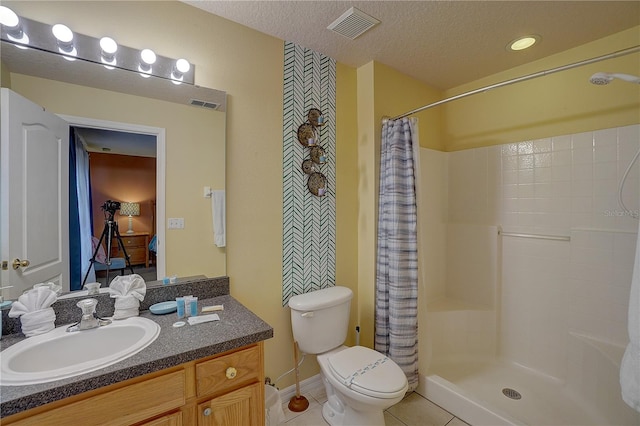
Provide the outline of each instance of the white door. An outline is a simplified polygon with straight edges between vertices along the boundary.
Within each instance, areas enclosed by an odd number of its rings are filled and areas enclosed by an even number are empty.
[[[66,121],[8,89],[2,87],[0,122],[1,127],[0,162],[0,258],[2,265],[0,275],[2,287],[13,286],[1,291],[4,298],[15,299],[26,289],[37,283],[51,281],[62,285],[64,291],[69,291],[68,170],[69,125]]]

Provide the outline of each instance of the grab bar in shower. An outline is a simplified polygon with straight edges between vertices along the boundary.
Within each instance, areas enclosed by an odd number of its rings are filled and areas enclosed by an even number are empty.
[[[547,235],[539,234],[520,233],[508,232],[504,232],[499,229],[498,234],[503,236],[523,238],[540,239],[560,241],[570,241],[570,236]]]

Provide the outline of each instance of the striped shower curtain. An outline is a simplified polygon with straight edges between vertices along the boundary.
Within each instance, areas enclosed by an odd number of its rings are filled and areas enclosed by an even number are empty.
[[[383,123],[380,172],[378,231],[377,240],[375,336],[375,349],[388,356],[400,366],[407,376],[410,392],[418,386],[417,319],[418,273],[416,199],[414,168],[413,144],[417,144],[417,119],[401,119],[395,121],[387,120]]]

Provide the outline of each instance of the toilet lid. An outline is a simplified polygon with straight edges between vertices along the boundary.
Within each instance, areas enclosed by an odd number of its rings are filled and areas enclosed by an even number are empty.
[[[390,398],[395,397],[397,393],[406,390],[407,380],[405,375],[398,365],[389,358],[378,352],[365,347],[355,346],[339,352],[328,358],[328,363],[336,378],[340,380],[344,385],[356,391],[366,395],[382,398]]]

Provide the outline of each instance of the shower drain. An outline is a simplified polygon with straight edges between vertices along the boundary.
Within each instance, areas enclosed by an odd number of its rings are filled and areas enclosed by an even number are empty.
[[[502,393],[507,397],[511,399],[518,400],[522,398],[521,394],[517,391],[513,389],[509,388],[504,388],[503,390],[502,388]]]

